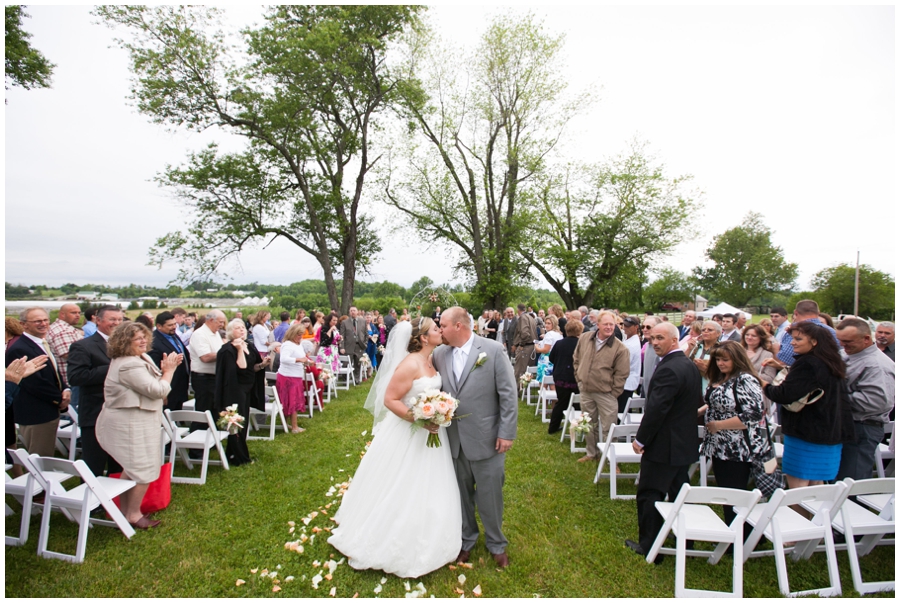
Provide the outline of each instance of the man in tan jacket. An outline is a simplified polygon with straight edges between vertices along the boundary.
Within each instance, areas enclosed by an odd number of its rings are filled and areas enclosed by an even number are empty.
[[[534,351],[534,342],[537,335],[535,318],[526,312],[526,306],[520,303],[518,306],[519,315],[516,320],[512,338],[512,351],[515,355],[515,359],[514,372],[517,383],[523,374],[526,372],[529,362]]]
[[[630,371],[630,351],[614,334],[616,323],[614,313],[605,310],[598,316],[598,330],[584,333],[580,338],[574,353],[573,365],[581,396],[581,408],[591,416],[591,430],[587,435],[586,442],[587,454],[578,461],[599,460],[602,454],[598,448],[599,424],[602,424],[602,441],[606,440],[610,427],[616,422],[618,409],[617,398],[622,392]]]

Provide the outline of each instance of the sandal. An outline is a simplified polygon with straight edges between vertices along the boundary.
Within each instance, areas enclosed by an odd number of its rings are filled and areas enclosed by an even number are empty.
[[[161,524],[161,520],[156,520],[150,519],[150,517],[145,515],[140,519],[136,522],[130,524],[133,528],[137,529],[146,530],[159,526]]]
[[[305,429],[301,427],[297,427],[299,428],[292,428],[291,431],[292,433],[297,434],[305,432]]]

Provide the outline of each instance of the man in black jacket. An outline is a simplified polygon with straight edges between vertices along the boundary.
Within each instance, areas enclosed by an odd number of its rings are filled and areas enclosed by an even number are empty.
[[[647,392],[645,413],[633,443],[634,452],[641,454],[641,475],[636,498],[639,528],[639,542],[627,540],[625,545],[644,557],[652,546],[664,522],[655,507],[655,502],[664,500],[667,494],[670,500],[674,501],[683,484],[688,482],[688,468],[699,459],[697,422],[698,410],[702,400],[701,376],[697,368],[679,348],[678,332],[675,326],[667,322],[663,322],[652,328],[650,341],[659,359]]]
[[[79,418],[83,459],[94,474],[98,476],[104,475],[104,470],[114,473],[121,470],[117,462],[105,452],[96,439],[95,425],[104,402],[104,386],[110,362],[107,352],[107,341],[112,332],[123,320],[123,311],[116,306],[108,305],[100,308],[95,316],[97,321],[97,332],[72,344],[69,351],[68,364],[68,377],[71,384],[80,387]]]
[[[165,311],[158,314],[155,319],[156,329],[153,334],[152,348],[147,352],[156,365],[160,366],[164,354],[183,354],[183,362],[177,366],[171,382],[171,390],[166,399],[166,408],[173,411],[182,410],[183,403],[188,400],[190,373],[190,353],[183,344],[177,333],[177,326],[176,318],[173,313]]]

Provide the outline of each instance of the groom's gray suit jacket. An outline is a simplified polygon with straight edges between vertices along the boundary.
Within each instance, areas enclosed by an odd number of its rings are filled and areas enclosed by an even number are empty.
[[[516,386],[513,369],[503,346],[492,339],[475,336],[474,341],[458,383],[453,370],[453,347],[446,345],[439,346],[433,353],[434,366],[441,373],[444,389],[460,401],[456,415],[469,415],[452,422],[447,430],[453,458],[458,458],[460,446],[469,460],[474,461],[483,460],[497,454],[495,447],[497,438],[512,440],[516,437],[518,407]],[[486,354],[486,361],[476,369],[475,365],[481,353]]]

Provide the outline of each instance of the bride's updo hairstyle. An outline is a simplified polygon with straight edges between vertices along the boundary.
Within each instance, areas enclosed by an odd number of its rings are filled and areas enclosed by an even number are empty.
[[[429,317],[421,317],[416,319],[411,319],[412,331],[409,343],[407,349],[408,353],[415,353],[419,351],[424,347],[421,339],[435,324],[433,320]]]

